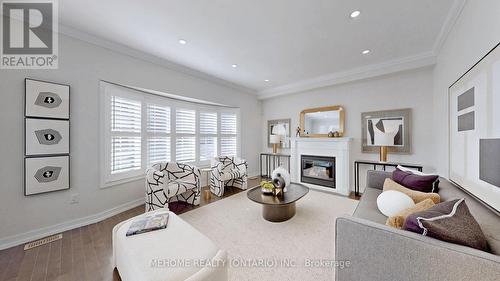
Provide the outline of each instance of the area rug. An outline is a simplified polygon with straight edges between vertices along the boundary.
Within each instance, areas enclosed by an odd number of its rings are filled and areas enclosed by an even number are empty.
[[[280,223],[273,223],[266,221],[262,218],[260,205],[249,200],[245,191],[183,214],[180,216],[211,239],[220,247],[228,251],[229,265],[228,274],[230,280],[281,280],[316,280],[333,280],[335,267],[339,265],[334,263],[335,219],[342,215],[351,215],[359,202],[345,197],[312,190],[306,196],[297,202],[296,215],[290,220]]]

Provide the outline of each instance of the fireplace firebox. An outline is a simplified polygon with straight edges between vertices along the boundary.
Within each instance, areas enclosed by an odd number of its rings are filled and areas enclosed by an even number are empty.
[[[336,188],[336,178],[335,157],[316,156],[310,155],[301,155],[301,182],[313,184],[322,186],[330,188]]]

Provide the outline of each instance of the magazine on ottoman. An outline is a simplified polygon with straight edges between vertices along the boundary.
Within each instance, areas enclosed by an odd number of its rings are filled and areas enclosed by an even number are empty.
[[[169,214],[168,210],[163,212],[156,212],[153,214],[145,215],[135,219],[130,226],[125,236],[130,236],[166,228],[168,222]]]

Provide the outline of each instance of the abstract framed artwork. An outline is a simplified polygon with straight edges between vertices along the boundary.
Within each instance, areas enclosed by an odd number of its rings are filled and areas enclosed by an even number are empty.
[[[68,189],[70,188],[69,172],[70,164],[70,86],[62,84],[25,78],[25,165],[24,169],[25,173],[25,195],[30,195]]]
[[[25,116],[28,117],[53,118],[58,119],[69,119],[70,105],[70,101],[69,97],[70,93],[70,86],[66,85],[49,82],[30,79],[26,78],[25,81]]]
[[[272,147],[272,144],[270,142],[270,135],[280,135],[281,137],[281,147],[284,148],[290,148],[290,140],[291,130],[290,126],[291,122],[291,119],[279,119],[275,120],[268,120],[268,132],[267,136],[268,142],[268,147]]]
[[[59,154],[69,154],[69,125],[69,120],[40,119],[26,118],[25,121],[25,155],[29,156]]]
[[[368,112],[362,113],[361,117],[362,139],[362,152],[367,153],[379,153],[379,143],[384,143],[384,145],[388,147],[388,152],[395,153],[407,154],[411,153],[411,109],[407,108],[408,109],[401,109],[380,111]]]
[[[41,157],[29,158],[25,158],[25,195],[31,195],[61,190],[70,189],[70,159],[68,154],[64,156]]]
[[[496,211],[500,213],[500,86],[500,49],[498,45],[493,49],[448,88],[449,106],[449,179]]]

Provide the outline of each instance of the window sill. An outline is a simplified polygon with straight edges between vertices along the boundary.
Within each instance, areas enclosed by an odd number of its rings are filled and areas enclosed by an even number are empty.
[[[109,188],[124,184],[141,180],[145,181],[145,176],[143,175],[139,176],[137,176],[123,179],[114,181],[102,182],[101,183],[100,188],[103,189]]]

